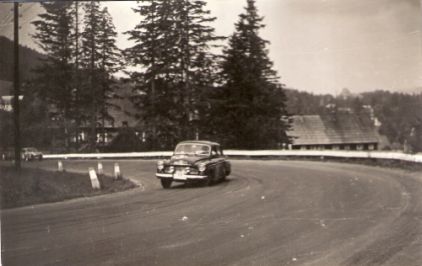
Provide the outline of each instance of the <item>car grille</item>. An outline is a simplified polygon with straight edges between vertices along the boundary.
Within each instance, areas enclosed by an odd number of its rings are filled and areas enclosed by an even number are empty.
[[[181,171],[185,174],[198,174],[198,170],[196,168],[188,166],[176,166],[174,167],[175,171]]]

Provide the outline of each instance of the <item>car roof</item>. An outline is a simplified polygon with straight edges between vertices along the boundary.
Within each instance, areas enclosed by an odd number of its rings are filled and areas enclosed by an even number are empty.
[[[215,142],[200,140],[186,140],[188,141],[183,141],[178,143],[178,145],[181,144],[202,144],[206,145],[219,146],[220,144]]]

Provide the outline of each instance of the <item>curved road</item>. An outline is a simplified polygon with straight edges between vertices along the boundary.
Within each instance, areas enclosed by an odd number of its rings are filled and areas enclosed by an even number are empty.
[[[286,161],[254,161],[232,160],[233,173],[226,182],[210,187],[193,187],[175,186],[169,190],[163,190],[154,176],[155,161],[129,160],[120,162],[123,174],[141,183],[141,187],[130,191],[102,196],[7,210],[1,212],[2,234],[2,260],[4,265],[321,265],[422,265],[422,175],[418,173],[342,163]],[[95,161],[68,161],[65,166],[71,171],[84,171],[90,166],[95,166]],[[27,165],[53,169],[56,162],[45,161]],[[105,161],[105,171],[112,172],[112,161]]]

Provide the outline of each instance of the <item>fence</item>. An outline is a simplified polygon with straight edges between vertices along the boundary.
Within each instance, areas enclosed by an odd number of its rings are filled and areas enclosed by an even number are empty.
[[[399,152],[369,151],[329,151],[325,150],[321,151],[313,150],[260,150],[253,151],[234,150],[226,150],[225,153],[227,156],[244,157],[274,157],[272,156],[281,157],[320,157],[343,158],[370,159],[379,159],[398,160],[410,162],[422,163],[422,154],[407,154]],[[119,159],[142,158],[147,159],[165,157],[170,157],[173,153],[170,151],[165,151],[163,152],[143,152],[121,153],[102,153],[80,154],[48,154],[44,155],[44,159]]]

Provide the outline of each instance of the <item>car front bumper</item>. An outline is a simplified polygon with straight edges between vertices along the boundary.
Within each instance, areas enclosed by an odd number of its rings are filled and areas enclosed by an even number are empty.
[[[207,178],[207,176],[205,175],[198,175],[180,174],[162,173],[156,173],[156,177],[160,179],[171,179],[175,181],[179,181],[184,182],[182,181],[197,180],[202,180]]]

